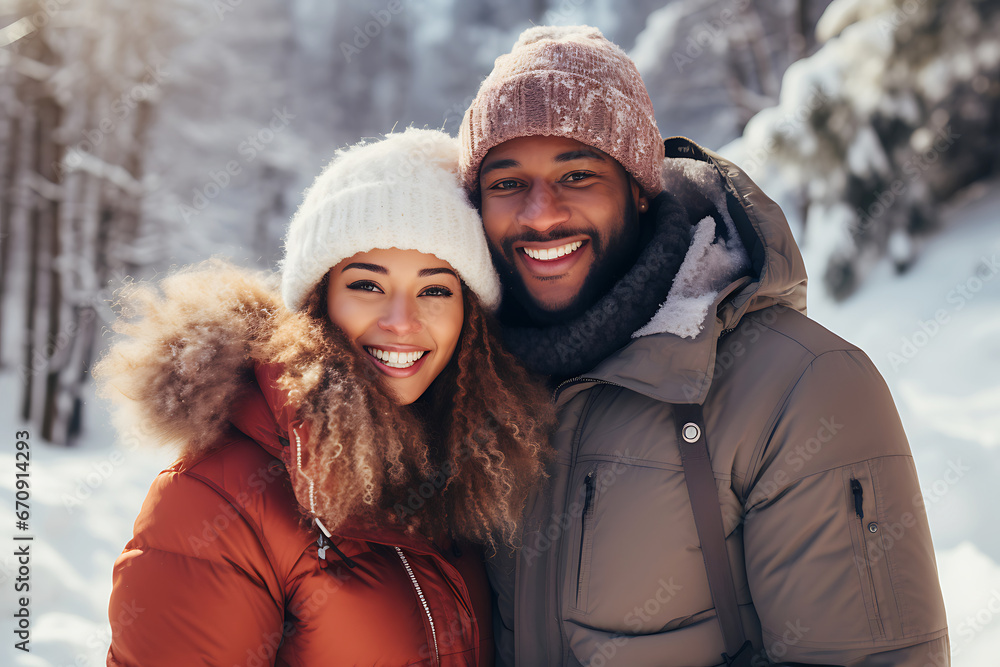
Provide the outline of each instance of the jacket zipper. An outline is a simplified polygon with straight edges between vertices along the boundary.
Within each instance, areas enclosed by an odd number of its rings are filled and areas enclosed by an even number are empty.
[[[420,601],[430,626],[435,652],[435,664],[440,664],[440,659],[438,645],[434,623],[428,604],[422,590],[412,569],[406,557],[400,547],[393,546],[403,564]]]
[[[586,399],[574,432],[570,448],[573,459],[570,474],[572,475],[576,467],[576,461],[582,436],[590,410],[596,398],[596,392],[592,392]],[[554,646],[548,647],[550,662],[554,664],[569,664],[571,652],[566,643],[565,633],[560,630],[557,634],[559,639],[559,649],[557,654]],[[556,599],[562,599],[563,592],[556,579],[552,580],[553,592]],[[553,395],[554,402],[563,385],[576,380],[584,381],[590,378],[577,378],[573,380],[567,380],[560,384],[556,389]],[[566,507],[571,501],[570,491],[567,490],[567,495],[565,499]],[[593,380],[597,383],[615,384],[601,380]],[[578,582],[577,591],[577,598],[579,598],[580,587]],[[520,566],[521,559],[517,558],[518,566]],[[514,641],[519,646],[520,642]]]
[[[864,558],[876,620],[880,632],[884,637],[884,629],[882,623],[870,560],[867,545],[866,528],[863,522],[864,513],[863,510],[863,487],[858,479],[850,479],[850,487],[853,495],[855,507],[855,512],[861,527],[861,534],[862,546],[864,549]]]
[[[581,525],[581,533],[578,564],[576,600],[578,609],[581,597],[582,589],[582,564],[583,560],[584,544],[586,536],[586,530],[588,523],[587,519],[591,510],[591,506],[594,493],[594,480],[595,470],[590,470],[585,479],[585,502],[582,514]]]
[[[863,507],[863,488],[857,479],[851,479],[850,482],[852,493],[854,497],[854,502],[856,515],[858,516],[859,520],[863,520],[864,516]]]

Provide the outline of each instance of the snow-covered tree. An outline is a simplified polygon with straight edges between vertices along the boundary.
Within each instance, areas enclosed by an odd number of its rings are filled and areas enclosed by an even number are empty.
[[[14,362],[21,383],[20,414],[47,440],[65,444],[81,429],[81,387],[95,351],[109,279],[131,272],[142,261],[139,207],[149,185],[144,175],[144,153],[152,103],[159,97],[164,76],[163,47],[173,39],[168,19],[171,3],[134,3],[123,0],[41,0],[7,3],[0,76],[6,94],[0,108],[3,167],[0,171],[0,214],[3,226],[2,307],[5,338],[0,360]]]
[[[825,44],[816,54],[791,66],[783,79],[780,105],[757,115],[748,125],[737,153],[744,167],[801,220],[800,242],[812,265],[824,267],[822,281],[835,297],[844,298],[856,288],[876,261],[887,254],[901,272],[913,262],[921,239],[938,224],[938,207],[965,186],[998,173],[1000,160],[1000,3],[970,0],[835,0],[819,22],[816,35]]]
[[[630,52],[649,90],[662,133],[666,136],[684,134],[707,146],[716,147],[740,135],[746,123],[754,114],[777,103],[781,76],[791,63],[811,52],[815,45],[812,36],[815,24],[830,0],[675,0],[650,13]]]

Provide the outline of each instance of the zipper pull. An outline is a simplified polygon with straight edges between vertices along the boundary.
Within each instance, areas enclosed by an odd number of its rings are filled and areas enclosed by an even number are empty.
[[[855,510],[856,514],[861,521],[864,517],[863,506],[863,488],[860,482],[856,479],[851,479],[850,484],[851,490],[853,494]]]
[[[595,471],[591,470],[587,475],[585,479],[585,503],[583,511],[583,515],[586,515],[590,507],[592,501],[594,490],[594,477]]]

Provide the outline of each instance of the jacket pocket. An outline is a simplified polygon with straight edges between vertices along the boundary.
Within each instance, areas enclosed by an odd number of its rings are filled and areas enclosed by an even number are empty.
[[[581,503],[582,508],[580,516],[580,533],[578,543],[578,551],[573,609],[578,612],[587,610],[587,591],[591,568],[593,545],[596,503],[602,464],[591,465],[583,479],[577,502]]]
[[[844,507],[850,514],[849,522],[854,550],[854,558],[861,583],[861,590],[873,639],[880,640],[885,638],[885,634],[876,583],[878,556],[883,553],[877,513],[876,499],[871,479],[866,466],[854,466],[852,470],[845,470],[845,489],[848,501]]]

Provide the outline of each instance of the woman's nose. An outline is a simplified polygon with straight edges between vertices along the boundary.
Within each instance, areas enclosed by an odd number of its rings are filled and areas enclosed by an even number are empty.
[[[390,301],[387,309],[379,321],[379,327],[400,336],[416,333],[423,327],[419,318],[416,300],[407,296],[398,296]]]

